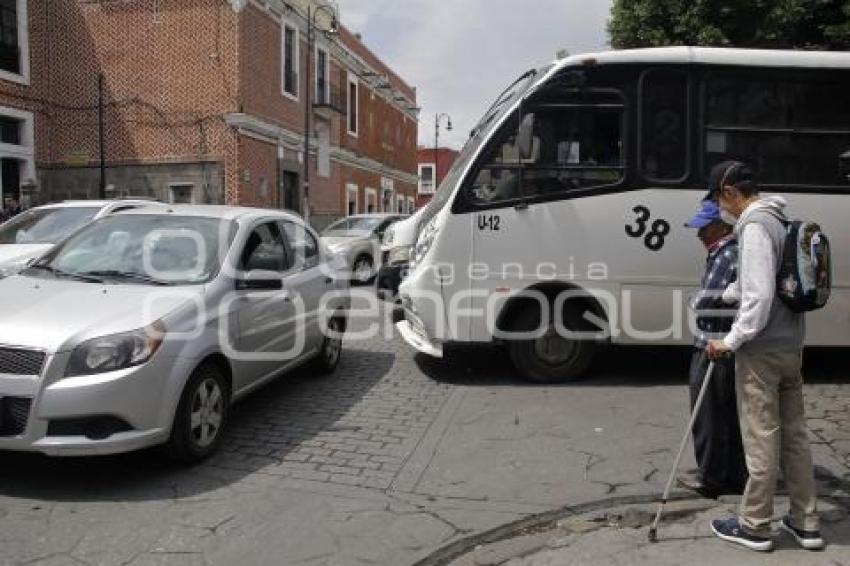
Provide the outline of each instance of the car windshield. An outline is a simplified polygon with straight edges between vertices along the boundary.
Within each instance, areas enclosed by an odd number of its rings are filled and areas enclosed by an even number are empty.
[[[82,227],[96,215],[100,209],[96,207],[51,207],[32,209],[21,213],[0,226],[0,244],[55,244]]]
[[[234,233],[233,222],[213,218],[134,214],[111,216],[93,223],[58,246],[43,259],[24,272],[28,276],[40,276],[65,277],[94,282],[185,285],[207,283],[215,277]]]
[[[341,237],[358,235],[374,231],[379,226],[383,219],[382,217],[350,217],[340,220],[332,224],[322,232],[323,236]]]

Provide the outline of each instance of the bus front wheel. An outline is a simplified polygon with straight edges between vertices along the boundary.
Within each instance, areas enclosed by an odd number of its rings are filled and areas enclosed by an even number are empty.
[[[596,344],[591,341],[573,339],[558,331],[554,323],[550,323],[541,336],[532,339],[511,341],[508,345],[510,356],[514,365],[524,380],[535,383],[556,383],[576,380],[584,374],[593,358]],[[529,308],[518,316],[516,327],[526,329],[535,328],[539,325],[540,315]],[[566,307],[563,319],[565,327],[570,330],[576,330],[582,327],[580,315],[571,307]]]

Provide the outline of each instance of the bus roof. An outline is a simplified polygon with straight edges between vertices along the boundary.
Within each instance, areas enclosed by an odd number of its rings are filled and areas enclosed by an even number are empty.
[[[559,60],[556,64],[557,68],[586,65],[595,63],[601,65],[608,64],[629,63],[664,64],[662,63],[725,65],[736,65],[754,67],[845,68],[850,68],[850,52],[826,51],[782,50],[695,47],[675,47],[648,48],[638,49],[616,50],[576,55]]]

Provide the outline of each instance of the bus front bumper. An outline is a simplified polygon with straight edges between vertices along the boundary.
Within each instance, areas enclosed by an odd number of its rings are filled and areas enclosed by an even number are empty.
[[[442,344],[431,340],[427,337],[426,333],[406,319],[396,323],[396,327],[404,340],[411,346],[420,352],[435,358],[443,358],[443,353]]]

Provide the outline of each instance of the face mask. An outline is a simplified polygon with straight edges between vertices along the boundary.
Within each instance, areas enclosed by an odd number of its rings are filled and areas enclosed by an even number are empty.
[[[720,209],[720,216],[722,221],[727,224],[734,226],[738,222],[738,218],[724,209]]]

